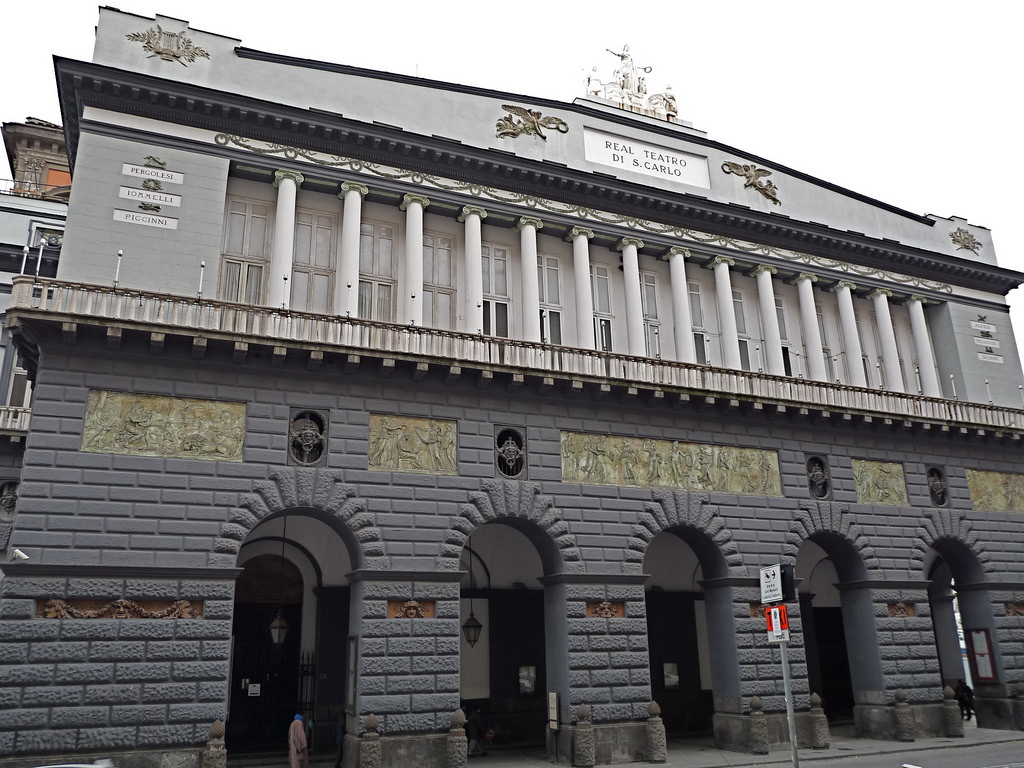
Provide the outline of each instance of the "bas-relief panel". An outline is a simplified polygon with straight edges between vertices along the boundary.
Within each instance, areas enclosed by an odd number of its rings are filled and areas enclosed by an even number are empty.
[[[967,478],[973,507],[980,510],[1024,512],[1024,474],[1019,474],[967,469]]]
[[[773,451],[662,440],[569,432],[561,432],[562,478],[567,482],[701,490],[742,494],[782,495],[777,453]]]
[[[368,469],[379,471],[396,471],[450,475],[455,475],[457,470],[457,430],[455,421],[376,414],[370,414],[369,425],[369,446]]]
[[[859,503],[890,505],[896,506],[909,504],[907,493],[903,465],[896,463],[853,459],[852,463],[857,492],[857,499]]]
[[[244,403],[226,402],[96,390],[91,390],[88,399],[82,441],[82,451],[89,452],[241,462],[244,441],[246,408]]]

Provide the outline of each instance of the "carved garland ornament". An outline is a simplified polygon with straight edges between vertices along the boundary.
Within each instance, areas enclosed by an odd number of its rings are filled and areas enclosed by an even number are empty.
[[[202,618],[202,602],[193,602],[186,600],[178,600],[170,603],[164,602],[146,601],[142,603],[130,600],[121,599],[103,603],[93,600],[75,600],[51,599],[37,606],[37,616],[41,618],[76,619],[179,619],[193,619]]]
[[[503,104],[501,108],[510,113],[498,119],[496,126],[496,138],[516,138],[521,135],[535,135],[546,141],[548,137],[543,133],[542,129],[556,130],[560,133],[568,133],[569,127],[566,122],[556,117],[544,117],[540,111],[518,106]]]
[[[210,54],[204,49],[196,45],[182,33],[165,32],[159,24],[143,32],[130,33],[125,35],[127,40],[143,43],[143,49],[151,54],[149,58],[158,57],[165,61],[176,61],[184,66],[194,62],[199,58],[210,59]]]
[[[767,256],[858,276],[874,278],[945,293],[954,292],[950,284],[873,268],[749,241],[683,228],[577,205],[538,198],[534,196],[449,179],[444,177],[367,162],[338,155],[331,155],[288,145],[252,140],[238,135],[221,133],[215,136],[214,141],[218,146],[232,146],[262,156],[278,156],[291,160],[301,160],[324,167],[341,168],[362,174],[434,188],[565,215],[575,216],[584,221],[624,227],[674,238],[700,245],[718,246],[757,256]]]

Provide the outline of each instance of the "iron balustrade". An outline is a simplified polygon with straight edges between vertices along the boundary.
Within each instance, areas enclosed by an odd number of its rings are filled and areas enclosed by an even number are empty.
[[[15,276],[9,313],[21,310],[50,313],[70,323],[77,319],[112,320],[157,328],[251,336],[266,340],[335,347],[344,352],[369,351],[379,354],[426,358],[439,362],[494,367],[532,375],[599,380],[613,385],[678,390],[718,397],[765,401],[793,407],[810,407],[901,419],[920,419],[943,424],[996,429],[1024,429],[1024,409],[916,395],[737,370],[473,334],[330,315],[324,315],[130,289],[108,287],[27,276]]]

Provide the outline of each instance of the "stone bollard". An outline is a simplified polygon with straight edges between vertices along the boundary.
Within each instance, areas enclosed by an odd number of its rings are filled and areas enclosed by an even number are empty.
[[[902,689],[895,692],[895,737],[897,741],[904,742],[912,742],[915,740],[916,730],[913,711],[907,700],[907,693]]]
[[[358,767],[363,768],[380,768],[382,756],[379,729],[379,720],[375,714],[369,714],[364,721],[364,733],[360,742]]]
[[[1013,698],[1012,705],[1014,728],[1018,730],[1024,730],[1024,683],[1019,683],[1016,688],[1016,693]]]
[[[220,720],[215,720],[211,726],[208,741],[207,748],[202,755],[202,768],[226,768],[227,764],[227,754],[224,741],[225,729],[224,723]]]
[[[831,745],[830,731],[827,718],[823,710],[821,697],[816,693],[812,693],[810,700],[810,711],[811,747],[814,749],[828,749]]]
[[[590,706],[583,704],[577,708],[577,725],[575,733],[575,743],[573,765],[583,768],[592,768],[595,764],[595,756],[594,735],[592,727]]]
[[[451,717],[451,725],[446,738],[446,768],[464,768],[467,762],[467,740],[465,730],[466,716],[460,707],[454,711]]]
[[[769,754],[769,739],[767,719],[763,711],[763,704],[760,698],[756,695],[750,699],[750,750],[752,754]]]
[[[647,722],[647,761],[652,762],[665,762],[667,758],[667,742],[665,729],[661,716],[661,709],[657,702],[652,701],[648,708],[649,716]]]
[[[946,685],[943,690],[943,718],[944,732],[947,737],[955,737],[964,738],[964,733],[963,717],[960,711],[959,706],[955,699],[955,693],[951,686]]]

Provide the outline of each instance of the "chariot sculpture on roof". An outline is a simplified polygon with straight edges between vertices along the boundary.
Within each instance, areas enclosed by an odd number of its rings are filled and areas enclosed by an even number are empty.
[[[649,94],[645,76],[651,73],[653,68],[649,66],[638,66],[634,61],[628,45],[624,45],[621,52],[605,49],[619,59],[619,65],[613,70],[611,80],[604,81],[598,75],[598,67],[594,65],[586,81],[586,94],[618,103],[621,108],[627,109],[671,121],[675,120],[678,113],[675,98],[669,86],[662,92]]]

